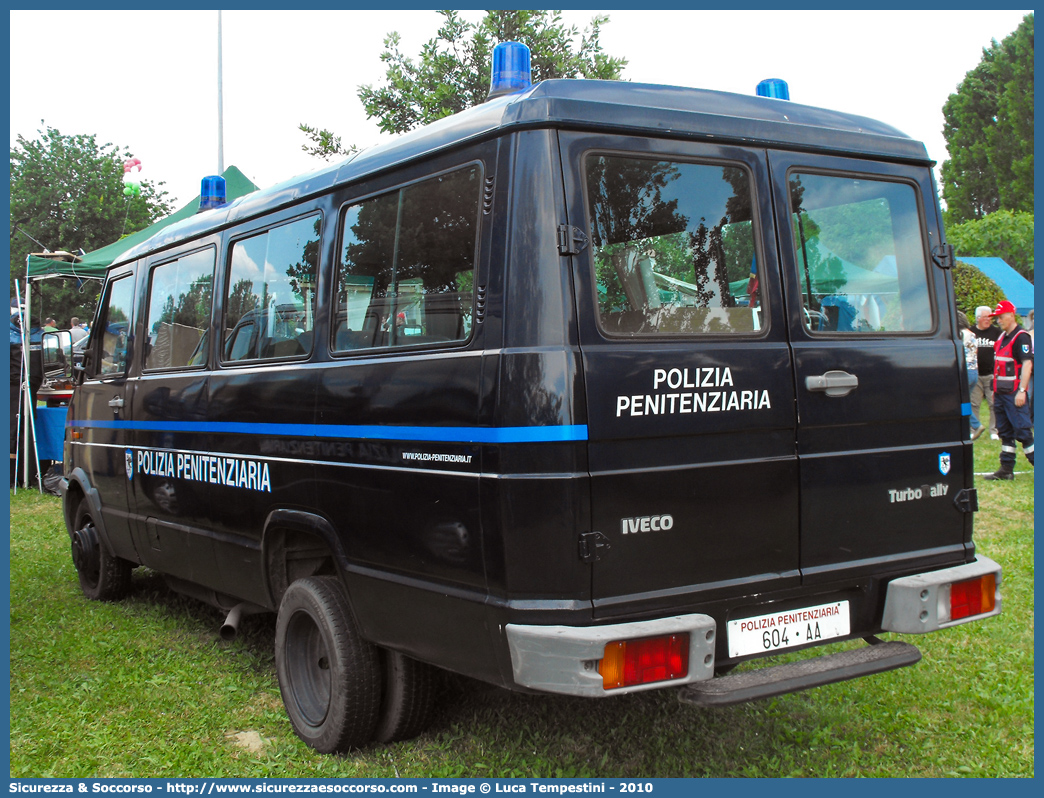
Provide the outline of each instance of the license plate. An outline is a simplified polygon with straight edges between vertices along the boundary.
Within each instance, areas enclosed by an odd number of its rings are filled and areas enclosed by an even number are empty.
[[[727,625],[729,656],[736,657],[781,650],[849,635],[850,631],[849,602],[844,600],[811,607],[780,611],[754,617],[729,621]]]

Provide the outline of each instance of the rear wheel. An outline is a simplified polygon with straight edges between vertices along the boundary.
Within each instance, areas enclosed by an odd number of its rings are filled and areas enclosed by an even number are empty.
[[[361,638],[353,620],[346,595],[337,577],[317,576],[297,580],[290,585],[281,602],[276,623],[275,654],[278,679],[283,700],[294,729],[302,740],[321,753],[331,753],[364,746],[372,740],[377,722],[381,693],[380,661],[376,647]]]
[[[129,590],[133,565],[126,560],[109,554],[99,537],[92,516],[93,511],[88,499],[82,498],[74,514],[73,530],[71,534],[72,556],[78,575],[82,591],[89,599],[107,601],[121,599]]]
[[[383,662],[384,686],[379,720],[375,736],[377,742],[386,743],[413,738],[422,732],[428,725],[435,705],[437,673],[433,667],[391,650],[383,650],[381,654]]]

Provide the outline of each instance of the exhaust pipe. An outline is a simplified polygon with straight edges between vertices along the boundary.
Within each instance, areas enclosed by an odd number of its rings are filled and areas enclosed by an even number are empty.
[[[170,588],[174,591],[206,603],[229,613],[219,631],[221,639],[228,641],[233,640],[238,635],[238,627],[243,616],[270,612],[266,608],[250,602],[243,601],[237,603],[236,599],[189,581],[166,575],[165,580]]]
[[[245,603],[240,603],[233,607],[229,612],[221,627],[219,633],[222,640],[229,641],[233,640],[238,635],[238,627],[242,617],[245,606]]]

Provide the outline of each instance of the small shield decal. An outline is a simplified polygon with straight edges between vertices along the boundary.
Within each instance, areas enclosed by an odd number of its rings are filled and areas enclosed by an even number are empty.
[[[125,467],[128,480],[132,480],[133,478],[134,469],[133,450],[127,449],[125,452]]]
[[[944,452],[939,455],[939,470],[942,475],[948,475],[951,468],[951,456],[949,452]]]

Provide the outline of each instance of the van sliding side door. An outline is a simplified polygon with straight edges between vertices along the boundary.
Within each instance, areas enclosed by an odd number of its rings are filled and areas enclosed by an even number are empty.
[[[951,328],[945,274],[931,262],[931,248],[940,243],[929,168],[769,151],[793,353],[799,424],[797,434],[801,479],[801,569],[804,583],[964,561],[965,515],[954,502],[969,476],[964,472],[970,452],[961,404],[964,363]]]
[[[217,239],[206,241],[194,241],[176,251],[166,251],[141,263],[143,332],[141,339],[138,376],[133,404],[128,407],[134,422],[134,471],[131,507],[136,520],[135,536],[142,563],[175,577],[206,585],[215,571],[214,554],[206,529],[213,515],[210,497],[212,449],[206,426],[208,417],[208,354]]]
[[[562,132],[561,139],[570,224],[586,233],[590,244],[572,258],[588,404],[592,526],[609,545],[593,565],[592,588],[596,617],[605,618],[641,611],[691,607],[728,596],[788,587],[798,584],[798,484],[792,368],[786,335],[764,152],[736,147]]]

